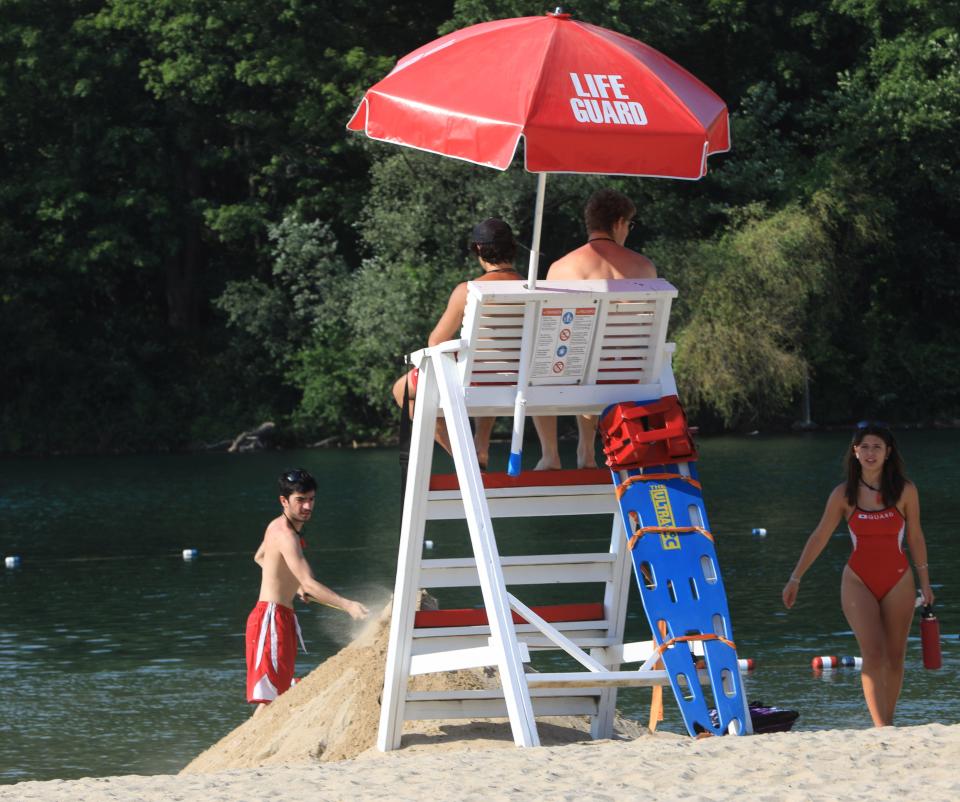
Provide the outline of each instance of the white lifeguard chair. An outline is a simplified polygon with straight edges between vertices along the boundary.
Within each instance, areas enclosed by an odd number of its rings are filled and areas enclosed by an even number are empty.
[[[535,715],[590,715],[593,737],[611,737],[617,687],[661,685],[669,682],[666,671],[653,668],[659,658],[651,642],[623,644],[626,607],[632,566],[609,470],[531,472],[512,478],[480,473],[469,417],[511,415],[518,407],[525,415],[598,414],[613,403],[663,397],[676,393],[670,361],[673,347],[665,342],[671,304],[677,290],[665,280],[545,281],[529,291],[521,281],[471,282],[461,338],[411,355],[420,372],[413,425],[378,742],[381,751],[399,748],[405,720],[508,717],[517,746],[539,746]],[[597,514],[611,514],[610,550],[601,553],[500,556],[492,518]],[[603,604],[577,621],[535,612],[508,591],[508,585],[603,582]],[[485,616],[459,626],[415,626],[416,602],[420,588],[480,586]],[[408,682],[411,675],[495,665],[502,687],[496,691],[410,692]],[[452,559],[423,559],[424,536],[427,520],[466,519],[472,548],[471,556]],[[445,417],[456,471],[455,481],[430,483],[437,414]],[[563,649],[587,670],[561,673],[525,673],[530,649]],[[637,670],[620,670],[622,663],[642,663]]]

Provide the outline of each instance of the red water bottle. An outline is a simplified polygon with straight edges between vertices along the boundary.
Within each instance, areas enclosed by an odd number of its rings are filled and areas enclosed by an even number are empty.
[[[939,623],[933,612],[932,605],[924,605],[922,608],[920,621],[923,662],[925,669],[938,669],[942,666]]]

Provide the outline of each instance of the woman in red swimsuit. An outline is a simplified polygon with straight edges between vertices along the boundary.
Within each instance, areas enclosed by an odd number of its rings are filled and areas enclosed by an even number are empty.
[[[845,459],[846,481],[832,491],[818,526],[810,536],[781,595],[786,608],[794,606],[802,576],[820,554],[841,521],[846,520],[854,547],[843,573],[841,589],[842,609],[858,641],[863,661],[861,678],[865,698],[874,726],[891,725],[903,678],[907,638],[913,617],[916,588],[904,548],[905,543],[913,559],[924,604],[933,604],[934,595],[930,584],[925,541],[920,522],[919,500],[916,486],[905,478],[902,460],[891,432],[879,424],[868,424],[858,429]]]

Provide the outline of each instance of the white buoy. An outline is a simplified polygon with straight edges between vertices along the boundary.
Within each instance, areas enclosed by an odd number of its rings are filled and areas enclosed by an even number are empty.
[[[814,670],[827,670],[839,668],[849,668],[862,669],[862,658],[858,656],[844,656],[840,657],[834,656],[818,656],[811,659],[811,665]]]
[[[424,543],[425,548],[429,550],[429,549],[433,549],[435,543],[431,540],[425,540]]]
[[[183,560],[188,561],[192,560],[197,558],[199,553],[197,549],[193,548],[186,548],[188,549],[183,549],[182,554]]]
[[[756,536],[761,537],[765,537],[767,534],[767,529],[758,527],[752,529],[751,533]]]
[[[9,569],[20,567],[21,562],[21,558],[17,555],[11,555],[5,557],[5,567]]]

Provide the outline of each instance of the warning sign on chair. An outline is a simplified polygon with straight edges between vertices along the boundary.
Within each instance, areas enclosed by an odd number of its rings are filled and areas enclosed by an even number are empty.
[[[530,379],[563,379],[566,383],[582,381],[585,373],[597,316],[597,308],[592,306],[567,308],[549,307],[542,308],[534,348]]]

